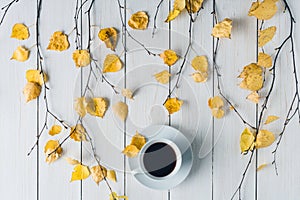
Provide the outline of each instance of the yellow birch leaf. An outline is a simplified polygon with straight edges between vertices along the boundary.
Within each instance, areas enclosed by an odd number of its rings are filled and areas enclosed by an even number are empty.
[[[107,178],[112,181],[115,182],[117,182],[116,174],[114,170],[108,170],[107,173]]]
[[[121,70],[122,68],[122,63],[120,59],[117,55],[112,54],[108,54],[105,59],[103,65],[104,66],[103,69],[103,73],[112,72],[116,72]]]
[[[106,168],[102,166],[97,165],[95,166],[94,166],[90,169],[93,180],[97,183],[95,184],[99,184],[107,175],[107,170]]]
[[[25,97],[26,102],[28,102],[32,100],[37,98],[40,95],[41,91],[41,86],[38,84],[30,82],[28,82],[24,88],[23,91],[23,93]]]
[[[50,39],[47,49],[47,50],[64,51],[68,49],[70,45],[68,40],[68,36],[62,32],[61,31],[58,31],[54,32]]]
[[[221,119],[223,117],[225,113],[223,109],[219,108],[213,108],[215,109],[211,109],[211,112],[214,117],[218,119]]]
[[[257,135],[255,144],[256,148],[262,148],[270,146],[275,140],[275,137],[273,133],[267,130],[260,130],[258,134]]]
[[[126,146],[124,150],[121,152],[127,156],[127,157],[132,158],[137,156],[139,151],[141,151],[134,145],[130,145]]]
[[[271,123],[279,119],[279,117],[277,116],[272,115],[268,116],[264,124],[266,125]]]
[[[246,80],[247,89],[252,91],[256,91],[260,90],[263,86],[263,79],[262,75],[254,74],[250,74],[246,77],[245,82]]]
[[[257,91],[261,89],[263,87],[263,83],[262,68],[256,64],[254,63],[248,64],[250,65],[245,66],[242,72],[239,76],[239,78],[243,78],[243,80],[240,85],[241,88],[246,89],[253,91]]]
[[[247,97],[247,99],[257,104],[259,103],[260,96],[259,95],[255,90],[254,92],[250,93]]]
[[[76,124],[78,125],[71,127],[70,136],[70,138],[74,140],[75,141],[86,141],[86,131],[84,127],[80,124]]]
[[[208,77],[208,73],[207,72],[201,73],[203,72],[196,72],[192,74],[192,79],[193,77],[194,82],[198,83],[202,83],[207,81]]]
[[[136,146],[140,151],[141,149],[145,144],[146,142],[146,140],[144,136],[140,134],[136,131],[136,134],[132,137],[130,145],[133,145]]]
[[[181,12],[180,10],[174,9],[170,11],[166,20],[164,21],[167,23],[175,19]]]
[[[213,36],[217,38],[229,38],[230,40],[231,36],[232,22],[232,20],[228,18],[225,18],[224,20],[215,25],[212,31],[212,36]]]
[[[194,70],[204,73],[208,71],[208,64],[207,57],[205,56],[197,56],[192,60],[191,64],[194,69]]]
[[[254,16],[252,12],[258,8],[259,4],[258,0],[257,2],[252,2],[251,6],[248,12],[248,16]]]
[[[27,26],[23,24],[19,23],[18,23],[14,25],[12,29],[11,38],[14,38],[20,40],[24,40],[29,38],[29,31]]]
[[[276,26],[272,26],[270,27],[265,29],[261,31],[259,31],[258,46],[261,47],[262,47],[270,41],[272,40],[276,32]]]
[[[87,105],[88,105],[85,97],[78,97],[80,98],[76,98],[74,102],[74,109],[81,118],[82,118],[86,115],[87,111],[87,107],[86,109]]]
[[[26,71],[26,78],[28,82],[35,83],[41,86],[46,82],[48,81],[48,77],[46,73],[43,73],[43,76],[40,70],[35,70],[31,69]]]
[[[164,104],[165,107],[168,111],[170,115],[174,113],[179,111],[180,110],[183,103],[183,101],[181,100],[176,99],[178,98],[168,98],[166,102]]]
[[[81,165],[83,164],[79,164],[75,166],[73,170],[71,179],[70,183],[71,182],[79,180],[83,180],[89,177],[90,175],[90,171],[88,167],[89,166]]]
[[[169,22],[175,19],[181,12],[185,7],[185,2],[186,4],[185,0],[175,0],[173,5],[173,9],[170,11],[168,16],[166,20],[165,21],[165,22]]]
[[[271,56],[265,53],[260,52],[258,56],[258,61],[257,65],[262,67],[269,68],[272,66],[272,60]]]
[[[22,46],[18,46],[16,50],[14,51],[12,56],[11,58],[12,60],[16,60],[20,62],[24,62],[24,61],[28,60],[30,52],[28,49]]]
[[[250,151],[254,149],[254,142],[255,138],[253,134],[249,129],[250,128],[245,128],[240,137],[240,149],[242,153],[247,153],[250,149]]]
[[[224,106],[224,103],[221,97],[219,96],[214,96],[216,97],[211,97],[208,101],[208,106],[211,108],[209,109],[220,108]]]
[[[75,50],[72,55],[74,63],[75,63],[76,67],[84,67],[90,64],[91,63],[91,59],[90,54],[88,51],[89,50]]]
[[[113,105],[112,109],[114,113],[120,120],[125,121],[127,117],[128,113],[128,107],[126,103],[120,101]]]
[[[76,165],[80,164],[80,160],[79,162],[78,160],[68,157],[64,159],[68,162],[68,164],[72,165]]]
[[[117,34],[117,30],[115,28],[111,27],[109,28],[105,28],[100,30],[98,34],[99,39],[105,43],[106,47],[112,49],[110,50],[114,51],[117,44],[117,38],[118,38]]]
[[[171,66],[173,65],[177,62],[178,58],[178,57],[175,51],[168,49],[169,50],[165,50],[162,54],[161,52],[160,56],[163,60],[165,64],[169,65],[167,66]]]
[[[266,164],[261,164],[257,169],[256,171],[260,171],[265,168],[268,164],[264,163]]]
[[[133,93],[130,89],[124,88],[123,88],[121,92],[122,96],[123,96],[129,99],[133,100],[134,98],[133,97]]]
[[[272,0],[265,0],[261,2],[256,2],[256,4],[252,5],[249,11],[248,15],[251,16],[255,16],[257,19],[262,20],[267,20],[272,18],[276,13],[278,9],[276,5],[276,1]]]
[[[109,200],[120,200],[121,199],[128,200],[128,197],[126,196],[118,196],[117,193],[113,192],[112,192],[109,197]]]
[[[146,29],[148,25],[148,16],[146,12],[142,11],[139,11],[137,12],[132,15],[131,16],[128,22],[128,24],[131,28],[135,29],[142,30]]]
[[[169,70],[164,70],[156,74],[154,74],[155,78],[157,81],[158,82],[162,84],[166,84],[169,83],[169,82],[171,75],[168,71]]]
[[[202,7],[203,1],[205,0],[185,0],[186,2],[186,8],[188,11],[189,12],[195,13],[199,11]]]
[[[262,68],[255,63],[252,63],[244,67],[242,72],[241,73],[238,77],[239,78],[245,78],[250,74],[258,74],[258,75],[262,74],[263,71]]]
[[[97,97],[95,98],[93,98],[89,101],[86,109],[87,111],[90,115],[99,117],[103,118],[107,109],[108,105],[108,103],[106,99],[105,98]]]
[[[62,127],[59,125],[53,125],[49,131],[49,135],[53,136],[58,134],[62,131]]]
[[[46,156],[46,162],[49,164],[53,162],[59,158],[62,154],[63,150],[60,146],[59,141],[55,140],[49,140],[46,144],[44,148],[44,152]]]

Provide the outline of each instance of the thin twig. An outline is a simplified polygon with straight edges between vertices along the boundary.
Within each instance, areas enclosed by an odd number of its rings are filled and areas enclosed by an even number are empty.
[[[7,14],[9,10],[13,4],[19,2],[19,0],[12,0],[11,2],[1,8],[1,11],[4,10],[4,12],[1,18],[0,22],[0,26],[1,26],[5,18],[5,17]]]

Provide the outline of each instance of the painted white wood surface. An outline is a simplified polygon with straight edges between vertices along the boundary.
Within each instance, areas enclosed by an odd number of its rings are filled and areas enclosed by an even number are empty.
[[[187,199],[230,199],[239,182],[248,158],[239,154],[239,136],[244,127],[234,113],[229,111],[224,119],[212,121],[206,100],[213,95],[213,80],[211,76],[206,84],[185,83],[175,92],[187,102],[181,112],[174,114],[171,118],[171,125],[183,131],[192,142],[195,160],[190,176],[180,185],[169,191],[154,191],[139,184],[128,171],[128,162],[124,173],[123,157],[120,152],[135,130],[140,130],[153,122],[168,124],[168,119],[160,106],[169,89],[152,85],[140,85],[147,80],[151,84],[151,76],[140,76],[141,71],[152,74],[167,68],[156,58],[147,56],[143,50],[127,37],[128,52],[126,56],[126,77],[125,70],[107,77],[121,87],[125,79],[128,88],[136,90],[136,98],[134,102],[127,100],[130,111],[126,129],[126,142],[123,136],[124,132],[123,124],[114,119],[110,108],[105,119],[101,121],[94,121],[88,118],[85,122],[91,130],[98,153],[105,165],[116,168],[119,183],[111,185],[117,193],[126,193],[131,200],[142,199],[172,200]],[[25,103],[21,92],[25,84],[25,70],[36,67],[34,47],[30,59],[23,64],[10,60],[11,54],[18,45],[25,45],[29,47],[34,45],[35,2],[24,0],[13,6],[0,29],[1,52],[0,57],[2,75],[0,81],[1,107],[0,126],[2,142],[0,148],[2,152],[0,166],[0,190],[3,199],[17,200],[22,199],[37,199],[37,190],[41,200],[62,199],[108,199],[109,192],[104,184],[97,185],[90,179],[83,182],[83,190],[81,194],[79,182],[69,183],[72,167],[62,159],[50,165],[44,162],[43,146],[47,138],[42,136],[38,159],[35,151],[30,157],[25,156],[35,141],[36,129],[36,102]],[[44,1],[41,20],[41,44],[45,61],[46,70],[50,78],[50,85],[49,99],[52,110],[71,124],[75,117],[72,105],[74,97],[78,95],[78,78],[79,70],[75,68],[71,56],[74,46],[74,34],[70,34],[71,48],[63,53],[45,51],[51,34],[58,29],[68,33],[72,31],[75,1],[71,0]],[[233,21],[232,40],[221,40],[217,61],[222,73],[224,93],[234,100],[247,120],[255,122],[255,106],[245,101],[246,92],[238,88],[236,77],[244,66],[256,60],[256,20],[246,15],[251,2],[237,0],[227,1],[215,0],[219,20],[229,16]],[[257,199],[269,200],[278,199],[298,199],[300,194],[300,160],[297,155],[300,151],[298,143],[300,139],[298,122],[294,120],[287,130],[278,153],[279,176],[276,176],[272,166],[256,173],[254,162],[249,171],[242,191],[244,199],[254,200],[257,192]],[[186,12],[170,24],[171,38],[169,38],[169,25],[163,22],[169,10],[169,2],[165,0],[158,15],[158,29],[156,38],[151,39],[151,29],[144,32],[130,30],[133,35],[154,50],[171,48],[183,54],[187,44],[188,28],[188,16]],[[291,63],[289,49],[287,47],[280,56],[279,82],[273,95],[273,104],[268,108],[268,113],[284,116],[291,98],[290,70],[286,70]],[[197,54],[205,54],[212,60],[212,40],[210,33],[212,26],[212,1],[207,0],[195,25],[193,36],[195,43],[194,49],[189,56],[189,61]],[[96,1],[92,22],[95,26],[95,38],[99,28],[115,26],[121,33],[121,24],[116,0],[104,1]],[[282,13],[284,4],[279,3],[279,13],[264,25],[278,25],[278,30],[275,40],[265,49],[271,52],[288,33],[289,25],[286,14]],[[153,27],[153,17],[159,0],[151,1],[126,0],[126,17],[139,10],[147,11],[150,17],[149,27]],[[9,38],[11,28],[16,21],[30,25],[31,39],[24,41],[19,41]],[[113,95],[110,89],[99,82],[95,94],[112,99],[111,104],[124,98]],[[80,158],[80,145],[69,140],[64,146],[65,154],[76,158]],[[258,153],[258,165],[272,161],[273,146]],[[92,52],[100,61],[108,51],[96,38]],[[300,8],[299,1],[289,0],[297,22],[300,16],[296,11]],[[89,146],[84,144],[84,163],[91,165],[95,163],[89,157]],[[194,90],[197,108],[193,107],[193,96],[188,97],[186,92],[190,86]],[[124,61],[120,36],[117,52]],[[189,80],[192,69],[186,68],[184,79]],[[152,111],[162,112],[161,118],[153,117]],[[296,54],[299,50],[300,40],[296,36]],[[280,130],[279,126],[269,126],[275,132]],[[172,68],[173,75],[177,71],[179,63]],[[299,27],[296,23],[295,34],[300,33]],[[2,0],[1,5],[10,1]],[[37,162],[40,167],[37,175]]]

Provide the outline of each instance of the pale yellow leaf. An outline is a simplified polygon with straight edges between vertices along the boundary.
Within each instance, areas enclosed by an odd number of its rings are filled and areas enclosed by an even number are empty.
[[[258,56],[258,61],[257,65],[262,67],[269,68],[272,66],[272,60],[271,56],[265,53],[261,52],[260,52]]]
[[[121,70],[122,68],[122,63],[120,59],[117,55],[113,54],[108,54],[105,58],[103,65],[103,73],[112,72],[116,72]]]
[[[269,165],[265,163],[266,164],[261,164],[257,169],[256,171],[260,171]]]
[[[253,134],[249,129],[250,128],[245,128],[240,137],[240,149],[242,153],[246,153],[250,150],[251,152],[254,148],[254,142],[255,138]]]
[[[80,164],[80,160],[79,162],[78,160],[68,157],[64,159],[68,162],[68,164],[72,165],[76,165]]]
[[[218,119],[224,118],[223,117],[225,113],[223,109],[221,108],[214,108],[210,110],[212,111],[211,112],[214,117]]]
[[[176,98],[168,98],[166,102],[165,101],[164,106],[167,110],[170,115],[174,113],[179,111],[180,110],[183,103],[183,101]]]
[[[81,118],[82,118],[86,115],[87,111],[87,106],[88,104],[85,97],[78,97],[80,98],[76,98],[74,102],[74,109]]]
[[[40,95],[41,91],[41,87],[40,85],[36,83],[28,82],[25,86],[23,90],[23,94],[24,94],[26,102],[28,102],[32,100],[37,98]]]
[[[165,50],[162,54],[161,52],[160,56],[163,60],[165,64],[169,65],[167,66],[171,66],[173,65],[177,62],[178,58],[178,57],[175,51],[168,49],[169,50]]]
[[[198,83],[202,83],[207,81],[208,77],[208,73],[207,72],[201,73],[203,72],[196,72],[192,74],[192,79],[193,77],[194,82]]]
[[[243,78],[243,80],[240,85],[241,88],[253,91],[257,91],[261,89],[263,87],[263,83],[262,68],[256,64],[254,63],[252,63],[246,66],[245,66],[242,72],[239,76],[239,78]]]
[[[99,39],[105,43],[106,47],[112,49],[110,50],[114,51],[117,44],[117,38],[118,40],[117,31],[115,28],[111,27],[109,28],[105,28],[100,30],[98,34]]]
[[[268,116],[264,124],[267,125],[265,124],[269,124],[279,119],[279,117],[274,115],[269,115],[271,116]]]
[[[214,96],[216,97],[211,97],[208,101],[208,105],[210,108],[211,109],[218,108],[222,108],[224,106],[224,102],[222,98],[219,96]]]
[[[230,40],[231,36],[232,22],[232,20],[228,18],[225,18],[224,20],[215,25],[212,31],[212,36],[213,36],[217,38],[229,38]]]
[[[133,93],[130,89],[124,88],[124,90],[123,88],[121,92],[122,96],[123,96],[129,99],[133,100],[134,98],[133,97]]]
[[[207,57],[205,56],[198,56],[194,57],[191,63],[191,64],[194,69],[195,70],[199,72],[206,73],[208,70],[208,64]]]
[[[26,78],[28,82],[39,84],[41,86],[46,82],[48,81],[48,77],[46,73],[44,73],[42,74],[40,70],[35,70],[31,69],[26,71]]]
[[[251,16],[255,16],[257,19],[262,20],[267,20],[272,18],[276,13],[278,9],[276,5],[276,1],[272,0],[265,0],[261,2],[255,2],[255,4],[253,3],[249,11],[248,15]]]
[[[91,63],[91,59],[90,54],[88,50],[75,50],[73,53],[72,57],[74,62],[77,68],[78,67],[84,67],[90,64]]]
[[[106,168],[102,166],[97,165],[95,166],[94,166],[90,169],[93,180],[97,183],[95,184],[99,184],[107,175],[107,170]]]
[[[131,28],[135,29],[142,30],[146,29],[148,25],[148,16],[146,12],[142,11],[139,11],[137,12],[132,15],[131,16],[128,22],[128,24]]]
[[[103,118],[106,112],[108,105],[108,100],[104,98],[99,97],[95,97],[95,98],[90,99],[86,108],[87,111],[90,115],[95,116],[102,118]]]
[[[108,170],[107,173],[107,178],[112,181],[115,182],[117,182],[116,174],[114,170]]]
[[[255,90],[254,92],[250,93],[247,97],[247,99],[257,104],[259,103],[260,96],[259,95]]]
[[[121,152],[127,156],[127,157],[132,158],[137,156],[140,150],[134,145],[130,145],[126,146],[124,150]]]
[[[156,74],[154,74],[155,78],[158,82],[162,84],[166,84],[169,83],[169,82],[171,75],[168,70],[164,70]]]
[[[47,49],[50,50],[60,51],[64,51],[68,49],[70,45],[68,40],[68,36],[62,32],[61,31],[57,31],[55,32],[54,32],[50,39]]]
[[[24,40],[29,38],[29,31],[27,26],[23,24],[18,23],[14,25],[12,29],[11,38],[14,38],[20,40]]]
[[[114,113],[120,120],[125,121],[126,117],[127,119],[128,111],[128,107],[126,103],[120,101],[113,105],[112,109]]]
[[[90,175],[90,171],[88,167],[89,166],[81,165],[83,164],[79,164],[75,166],[72,173],[71,182],[73,181],[82,180],[83,180],[89,177]]]
[[[11,58],[12,60],[16,60],[20,62],[24,62],[24,61],[28,60],[30,52],[28,49],[22,46],[18,46],[16,50],[14,51],[12,56]]]
[[[86,131],[84,127],[80,124],[78,124],[72,127],[71,128],[70,134],[70,138],[74,140],[75,141],[86,141]]]
[[[49,140],[46,144],[44,148],[44,152],[46,156],[46,162],[49,164],[53,162],[59,158],[62,154],[63,150],[60,146],[60,144],[58,140]]]
[[[53,125],[49,131],[49,135],[53,136],[58,134],[62,131],[62,127],[59,125]]]
[[[258,46],[261,47],[262,47],[270,41],[272,40],[276,32],[276,26],[272,26],[270,27],[265,29],[261,31],[259,31]]]
[[[258,134],[257,135],[255,144],[256,148],[262,148],[270,146],[275,140],[275,137],[273,133],[267,130],[260,130]]]

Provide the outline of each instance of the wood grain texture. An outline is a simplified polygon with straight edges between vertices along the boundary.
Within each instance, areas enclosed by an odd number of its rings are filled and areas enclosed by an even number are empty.
[[[134,91],[135,100],[126,100],[129,107],[129,114],[126,126],[113,116],[111,105],[125,99],[119,95],[115,95],[107,85],[100,81],[92,84],[96,95],[110,99],[110,106],[103,120],[88,117],[83,121],[93,137],[96,151],[104,165],[117,171],[118,183],[111,183],[113,190],[120,194],[124,193],[132,200],[175,200],[190,199],[217,200],[230,199],[240,180],[244,169],[248,161],[248,156],[241,156],[239,148],[239,138],[244,126],[234,113],[228,109],[225,118],[220,120],[212,120],[207,103],[207,99],[218,92],[212,75],[206,84],[195,84],[190,77],[194,70],[187,65],[184,72],[180,87],[174,94],[186,101],[181,111],[171,116],[171,125],[184,133],[191,142],[195,160],[191,173],[183,183],[169,191],[156,191],[146,188],[136,181],[129,170],[128,161],[121,153],[124,145],[128,144],[133,134],[152,124],[169,124],[168,115],[161,105],[168,94],[168,86],[156,86],[153,75],[167,68],[158,57],[150,56],[134,41],[126,35],[126,46],[128,50],[125,61],[124,48],[122,42],[122,30],[118,8],[117,0],[96,0],[92,18],[94,40],[92,47],[92,56],[102,63],[107,53],[114,53],[106,48],[96,37],[100,28],[117,27],[119,34],[119,42],[115,53],[120,56],[126,69],[114,74],[108,74],[107,78],[120,88],[126,87]],[[36,128],[36,102],[25,103],[22,90],[26,82],[25,73],[27,69],[36,68],[34,46],[30,59],[23,64],[9,59],[17,46],[24,45],[29,48],[35,44],[35,1],[27,1],[23,0],[12,7],[0,29],[0,37],[1,51],[0,58],[2,73],[0,80],[0,108],[2,112],[0,116],[0,134],[3,142],[0,146],[1,155],[0,170],[0,192],[3,199],[24,200],[42,199],[82,200],[108,199],[109,191],[103,182],[98,186],[90,179],[84,181],[82,194],[79,182],[69,183],[72,167],[62,159],[50,165],[44,162],[43,147],[47,140],[46,131],[40,142],[38,158],[35,151],[30,157],[25,156],[35,142]],[[74,66],[71,56],[74,49],[74,33],[69,36],[71,47],[65,52],[59,53],[46,50],[49,38],[54,31],[61,30],[68,34],[73,30],[74,22],[75,0],[53,0],[44,2],[41,17],[41,43],[47,73],[50,77],[49,86],[49,100],[51,109],[70,124],[74,123],[76,116],[73,110],[73,100],[80,95],[80,85],[79,70]],[[216,62],[222,73],[222,87],[224,92],[248,121],[255,124],[255,106],[245,100],[247,92],[237,87],[238,81],[237,76],[244,66],[256,60],[256,19],[246,15],[252,1],[233,0],[229,1],[215,0],[218,20],[228,17],[233,20],[232,39],[221,40]],[[299,124],[295,118],[288,128],[279,149],[277,158],[279,176],[276,176],[272,164],[272,152],[274,146],[258,151],[257,164],[255,158],[247,174],[242,191],[243,200],[299,199],[300,191],[300,160],[297,155],[300,151],[298,143],[300,139]],[[126,8],[122,15],[128,19],[131,14],[141,10],[146,11],[149,16],[149,30],[138,31],[127,28],[133,36],[154,51],[161,51],[170,47],[182,56],[186,48],[188,37],[188,15],[185,10],[170,26],[164,21],[173,2],[165,0],[162,4],[157,19],[158,28],[155,37],[151,38],[155,9],[160,0],[151,1],[121,0],[122,5],[126,2]],[[283,116],[276,124],[267,126],[275,133],[279,132],[292,96],[290,44],[288,44],[280,56],[277,74],[279,81],[273,94],[272,104],[268,109],[267,114]],[[194,26],[193,39],[193,49],[187,59],[189,64],[195,55],[207,55],[210,63],[209,71],[212,72],[213,41],[210,35],[213,24],[213,0],[207,0]],[[279,11],[273,19],[266,22],[263,27],[275,25],[279,28],[274,39],[264,50],[274,56],[274,49],[287,36],[290,25],[282,3],[278,3]],[[11,27],[18,22],[30,26],[31,39],[20,41],[10,38]],[[70,140],[64,144],[64,157],[80,158],[80,145]],[[88,165],[96,164],[90,157],[90,145],[83,143],[83,162]],[[300,8],[300,1],[290,0],[289,2],[297,23],[300,18],[296,11]],[[300,63],[299,57],[300,45],[299,37],[295,37],[296,63]],[[255,167],[265,163],[270,165],[257,173]],[[171,68],[174,78],[180,63]],[[295,25],[295,36],[300,32],[299,25]],[[61,139],[69,133],[66,131],[61,135],[54,138]],[[172,78],[171,87],[175,84],[176,79]],[[6,0],[0,3],[2,5],[10,1]],[[87,75],[87,70],[83,69],[83,74]],[[88,35],[85,29],[83,36]],[[37,174],[37,163],[40,169]],[[84,48],[88,42],[84,40]],[[83,21],[85,27],[87,22]]]

